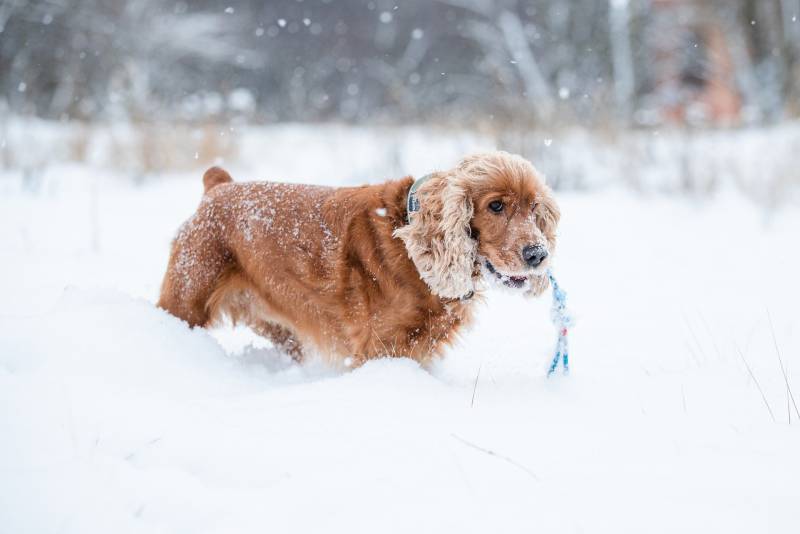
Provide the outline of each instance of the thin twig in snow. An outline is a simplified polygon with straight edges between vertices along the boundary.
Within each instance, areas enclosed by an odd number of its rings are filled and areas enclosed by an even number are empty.
[[[755,335],[760,323],[761,322],[757,320],[751,327],[748,333],[744,347],[744,353],[748,353],[750,349],[750,346]]]
[[[474,405],[474,403],[478,382],[482,365],[482,361],[479,365],[479,366],[474,384],[472,395],[471,404],[471,409]]]
[[[518,468],[525,472],[535,480],[540,481],[539,477],[532,471],[528,468],[512,459],[488,449],[481,447],[462,438],[455,434],[451,434],[451,436],[466,445],[474,449],[484,453],[502,460]]]
[[[706,360],[706,356],[701,343],[690,323],[688,318],[683,311],[681,313],[684,323],[688,329],[700,353],[703,357],[704,362]]]
[[[718,346],[715,337],[712,332],[702,312],[698,310],[698,314],[703,325],[710,339],[711,339],[712,345],[720,361],[723,361],[724,359]]]
[[[684,386],[682,383],[681,388],[682,400],[683,410],[685,414],[688,413],[686,401],[685,390]]]
[[[780,366],[786,386],[789,399],[794,407],[796,415],[800,418],[800,411],[799,411],[792,391],[790,385],[787,374],[785,370],[778,345],[770,312],[767,307],[767,314],[769,325]],[[789,411],[789,421],[791,424],[791,411]]]
[[[768,402],[764,392],[761,387],[753,372],[745,358],[744,355],[737,345],[734,343],[736,350],[743,362],[750,376],[753,380],[759,392],[770,415],[774,423],[775,421],[775,417],[773,412]]]

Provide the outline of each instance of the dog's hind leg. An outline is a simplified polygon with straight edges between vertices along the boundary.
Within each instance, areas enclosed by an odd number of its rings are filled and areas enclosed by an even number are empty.
[[[274,316],[267,302],[261,297],[260,293],[252,283],[232,264],[219,278],[206,302],[207,324],[211,324],[225,317],[229,318],[234,325],[239,324],[247,325],[257,334],[271,341],[278,349],[283,351],[299,362],[303,355],[300,341],[292,330],[270,319]]]
[[[230,271],[233,265],[233,258],[217,240],[189,222],[173,243],[167,270],[162,284],[158,306],[179,318],[188,322],[190,326],[206,326],[215,319],[209,314],[209,300],[217,287]]]
[[[303,354],[301,344],[293,332],[287,328],[272,322],[259,320],[250,322],[249,325],[256,333],[268,339],[279,349],[285,352],[296,361],[302,361]]]

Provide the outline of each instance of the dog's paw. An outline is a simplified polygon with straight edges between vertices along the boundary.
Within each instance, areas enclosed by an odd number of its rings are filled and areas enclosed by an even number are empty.
[[[546,291],[549,286],[549,278],[545,275],[540,276],[532,277],[530,281],[530,289],[526,292],[526,296],[535,297],[539,296]]]

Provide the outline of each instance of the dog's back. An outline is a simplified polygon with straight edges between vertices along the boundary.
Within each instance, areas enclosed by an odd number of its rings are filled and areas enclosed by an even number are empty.
[[[467,301],[444,301],[432,293],[409,258],[405,244],[393,235],[396,229],[406,224],[406,196],[413,180],[409,178],[369,186],[341,188],[269,182],[235,183],[223,169],[211,168],[203,177],[205,194],[196,212],[181,228],[174,242],[158,305],[193,326],[208,326],[224,315],[249,326],[298,359],[307,347],[314,347],[331,356],[352,356],[355,363],[380,355],[405,355],[425,361],[453,339],[456,329],[469,319]]]
[[[329,284],[330,268],[337,246],[337,233],[325,216],[325,202],[336,190],[330,187],[270,182],[235,183],[229,174],[221,168],[213,167],[203,175],[204,195],[196,212],[181,228],[175,238],[158,305],[194,326],[208,326],[224,315],[247,324],[289,350],[299,344],[282,324],[295,322],[281,304],[293,296],[297,307],[290,315],[314,318],[319,312],[305,296],[311,290],[319,296]]]

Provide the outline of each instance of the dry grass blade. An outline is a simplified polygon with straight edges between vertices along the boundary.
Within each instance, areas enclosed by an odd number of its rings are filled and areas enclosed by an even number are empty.
[[[537,481],[540,481],[539,477],[531,470],[525,466],[508,457],[505,456],[488,449],[486,449],[464,439],[455,434],[450,435],[467,446],[491,456],[495,457],[504,461],[523,471]]]
[[[725,360],[717,344],[716,339],[710,327],[703,314],[698,309],[698,314],[703,325],[712,343],[712,345],[720,361]]]
[[[682,402],[683,410],[685,414],[688,413],[686,400],[685,389],[683,384],[682,383],[681,388]]]
[[[389,352],[388,348],[380,337],[375,330],[374,327],[370,327],[375,337],[380,343],[385,353],[385,356],[396,356],[395,351]],[[374,343],[373,341],[373,345],[374,347]]]
[[[702,357],[703,355],[703,361],[706,361],[706,356],[702,346],[697,335],[688,318],[686,314],[682,310],[681,315],[685,325],[689,331],[692,338],[696,345],[699,352]],[[700,367],[699,359],[695,358],[695,359]]]
[[[478,383],[482,365],[482,362],[479,366],[474,384],[472,395],[471,404],[471,409],[474,405],[474,402]]]
[[[771,316],[768,308],[767,311],[767,316],[776,352],[789,397],[794,408],[796,414],[800,419],[800,412],[798,409],[788,378],[782,359],[777,341]],[[791,423],[791,410],[789,410],[789,420]]]
[[[776,420],[774,414],[768,402],[764,392],[761,387],[753,372],[745,358],[744,355],[737,345],[735,345],[736,350],[744,364],[750,376],[753,380],[759,392],[770,415],[774,423]]]

